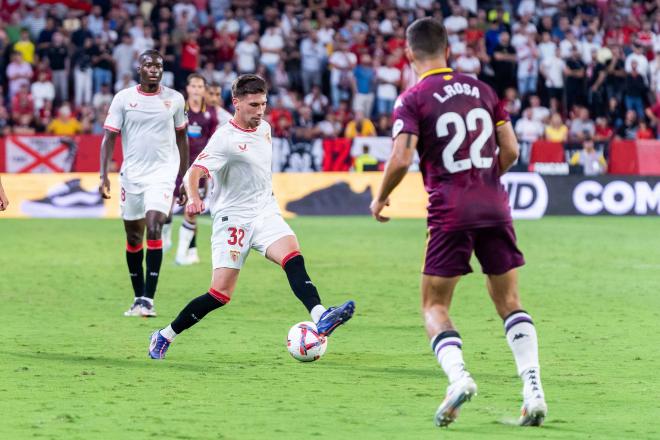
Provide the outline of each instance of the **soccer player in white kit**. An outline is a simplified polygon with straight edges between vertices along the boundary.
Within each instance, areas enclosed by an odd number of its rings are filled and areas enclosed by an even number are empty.
[[[265,81],[257,75],[245,74],[236,79],[232,86],[232,99],[235,110],[234,118],[216,130],[203,151],[199,155],[184,177],[185,192],[188,196],[186,212],[196,215],[204,210],[204,202],[199,198],[198,187],[199,180],[203,175],[212,179],[214,184],[210,204],[212,219],[212,252],[213,272],[211,286],[207,292],[189,302],[170,325],[152,334],[149,352],[151,359],[163,359],[172,340],[179,334],[194,325],[210,312],[227,304],[232,297],[240,271],[251,248],[283,268],[294,293],[305,306],[316,324],[319,334],[327,336],[353,316],[354,302],[350,300],[337,307],[324,308],[317,291],[307,274],[296,236],[282,217],[272,190],[272,145],[270,124],[262,120],[267,103],[267,90]]]
[[[186,132],[187,118],[185,113],[183,96],[175,90],[160,85],[163,72],[163,57],[158,51],[148,50],[141,54],[139,67],[140,85],[119,91],[113,98],[104,126],[105,132],[101,147],[101,180],[99,190],[103,198],[110,199],[110,184],[108,174],[117,135],[121,133],[123,158],[120,174],[120,205],[126,233],[126,258],[134,293],[134,302],[124,316],[157,316],[153,304],[162,258],[162,227],[171,209],[173,192],[177,175],[184,175],[188,162],[188,140]],[[143,241],[145,226],[147,231],[146,278],[143,269]]]

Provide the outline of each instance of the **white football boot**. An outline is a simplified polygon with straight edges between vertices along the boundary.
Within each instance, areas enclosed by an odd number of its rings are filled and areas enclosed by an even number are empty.
[[[198,264],[200,263],[200,259],[198,255],[198,252],[196,247],[192,248],[189,248],[187,255],[189,265],[190,264]]]
[[[471,376],[466,372],[461,378],[455,381],[448,386],[446,396],[444,400],[438,408],[435,414],[435,424],[439,427],[446,427],[450,424],[455,421],[463,404],[471,399],[477,392],[477,386]]]
[[[128,310],[124,312],[124,316],[130,317],[133,316],[143,316],[143,311],[142,302],[140,298],[135,298],[134,302]]]
[[[544,394],[542,386],[540,382],[540,378],[536,369],[529,369],[523,373],[523,379],[524,383],[523,392],[523,402],[521,410],[521,416],[519,420],[519,425],[524,426],[541,426],[547,414],[547,405],[544,398]]]

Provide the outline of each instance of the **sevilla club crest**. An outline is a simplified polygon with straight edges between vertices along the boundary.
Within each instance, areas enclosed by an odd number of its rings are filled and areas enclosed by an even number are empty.
[[[231,251],[230,252],[230,256],[232,260],[232,261],[237,262],[240,256],[240,252],[238,251],[233,250]]]

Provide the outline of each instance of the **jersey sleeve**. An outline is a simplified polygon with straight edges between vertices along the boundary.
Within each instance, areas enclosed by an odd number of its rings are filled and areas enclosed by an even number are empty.
[[[228,161],[229,155],[227,148],[226,135],[222,136],[217,130],[211,137],[205,148],[197,157],[193,163],[192,166],[203,170],[207,177],[223,168]]]
[[[398,97],[394,104],[393,117],[392,138],[395,139],[400,133],[409,133],[419,136],[419,122],[416,109],[414,95],[407,93]]]
[[[103,128],[117,133],[121,132],[122,127],[124,118],[124,107],[123,103],[122,94],[116,94],[113,98],[106,117]]]
[[[176,130],[181,130],[186,128],[188,124],[188,120],[187,115],[185,109],[185,101],[182,95],[178,94],[177,97],[177,104],[176,109],[174,115],[174,122]]]

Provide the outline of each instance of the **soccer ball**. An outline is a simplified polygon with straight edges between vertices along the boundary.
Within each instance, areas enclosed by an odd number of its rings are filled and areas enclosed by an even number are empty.
[[[304,362],[311,362],[317,360],[325,353],[327,346],[327,338],[318,334],[316,325],[312,322],[306,321],[295,324],[289,331],[288,334],[287,347],[290,354],[299,361]]]

